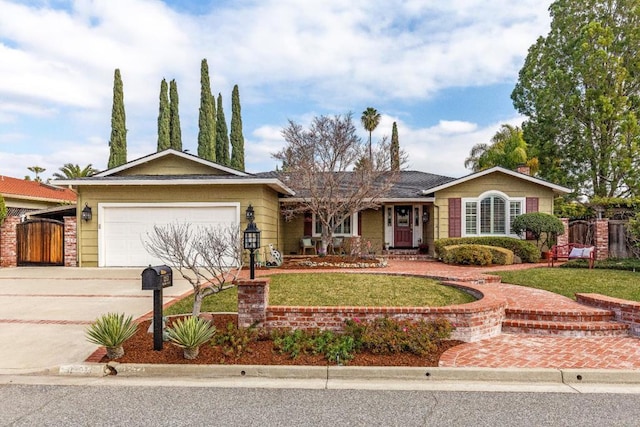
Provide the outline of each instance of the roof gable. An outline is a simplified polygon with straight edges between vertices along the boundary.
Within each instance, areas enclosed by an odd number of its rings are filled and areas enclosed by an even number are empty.
[[[106,170],[94,175],[95,177],[148,175],[168,176],[173,175],[229,175],[241,177],[251,176],[244,172],[203,159],[193,155],[172,149],[168,149],[160,152],[154,153],[126,163],[120,166]]]
[[[504,168],[498,166],[481,171],[476,172],[444,184],[422,190],[424,195],[429,194],[439,191],[491,174],[500,173],[546,187],[559,194],[566,194],[571,192],[571,189],[534,177]]]

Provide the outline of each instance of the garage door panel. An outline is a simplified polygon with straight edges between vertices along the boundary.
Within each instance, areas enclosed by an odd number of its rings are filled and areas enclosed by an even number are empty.
[[[140,206],[132,205],[106,205],[101,208],[100,223],[100,266],[145,266],[151,264],[161,264],[161,260],[153,258],[144,248],[144,241],[148,240],[148,234],[153,231],[154,226],[165,226],[172,223],[187,223],[194,227],[207,227],[226,226],[239,223],[239,205],[199,204],[195,206],[169,206],[158,204],[145,204]]]

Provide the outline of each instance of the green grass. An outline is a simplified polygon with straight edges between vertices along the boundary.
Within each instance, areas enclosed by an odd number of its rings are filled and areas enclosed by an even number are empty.
[[[442,306],[472,302],[476,299],[465,292],[452,287],[442,285],[434,280],[423,278],[368,274],[320,273],[301,273],[299,274],[279,274],[271,276],[269,305],[325,306]],[[202,312],[237,312],[237,289],[233,288],[204,299]],[[164,311],[166,315],[192,312],[193,297],[189,296]]]
[[[595,293],[633,301],[640,301],[640,273],[629,271],[589,269],[554,268],[536,268],[527,270],[496,272],[490,273],[499,275],[504,283],[515,284],[550,291],[575,299],[575,293]]]

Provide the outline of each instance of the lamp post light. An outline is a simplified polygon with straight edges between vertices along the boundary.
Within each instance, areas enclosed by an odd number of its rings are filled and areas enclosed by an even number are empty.
[[[260,242],[261,232],[254,223],[255,215],[253,207],[250,204],[246,211],[246,218],[248,222],[247,228],[244,232],[243,246],[250,251],[250,278],[251,280],[255,279],[255,250],[260,249]]]

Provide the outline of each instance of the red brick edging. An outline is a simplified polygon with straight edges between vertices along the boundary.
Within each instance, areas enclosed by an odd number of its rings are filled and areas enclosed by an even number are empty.
[[[628,324],[630,328],[629,331],[633,336],[640,336],[640,302],[631,301],[602,295],[593,293],[576,293],[576,298],[577,302],[587,305],[612,311],[615,316],[615,320],[622,323]]]

